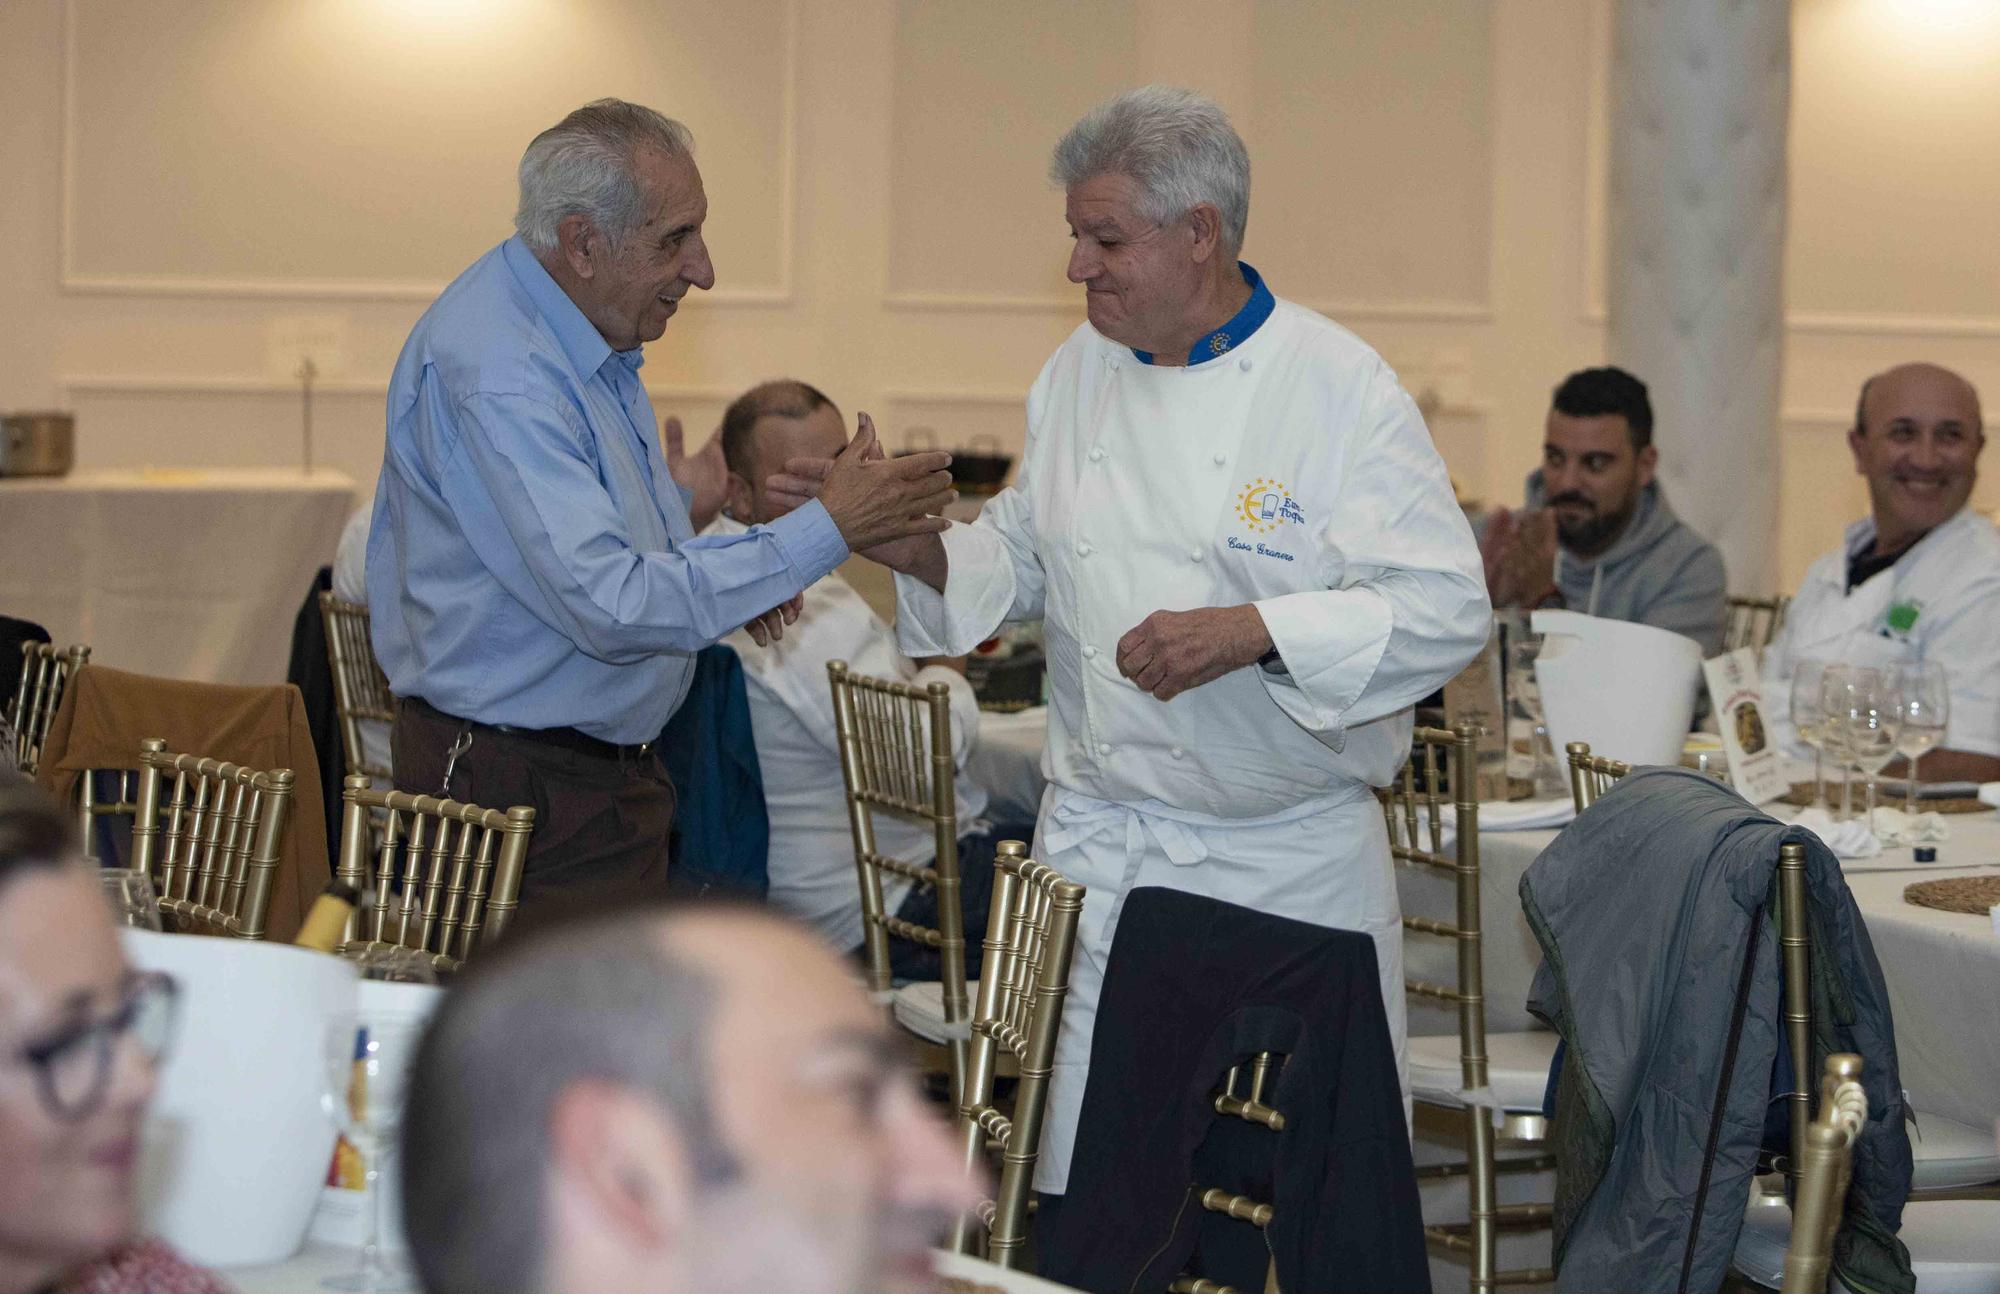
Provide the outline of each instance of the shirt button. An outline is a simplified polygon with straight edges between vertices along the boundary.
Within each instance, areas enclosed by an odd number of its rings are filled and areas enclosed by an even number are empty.
[[[1086,659],[1094,659],[1098,653],[1097,648],[1093,645],[1085,645],[1082,650],[1083,654]]]
[[[1078,545],[1078,550],[1079,555],[1086,557],[1092,554],[1094,550],[1092,545],[1087,542],[1083,542]]]
[[[1246,372],[1251,370],[1252,366],[1252,361],[1248,358],[1243,358],[1239,360],[1239,366],[1241,370]]]
[[[1097,752],[1100,757],[1108,757],[1112,752],[1112,747],[1107,743],[1099,743],[1097,747]]]
[[[1204,560],[1205,554],[1201,548],[1190,549],[1189,555],[1191,560],[1198,563]]]
[[[1227,460],[1226,453],[1218,452],[1213,455],[1213,462],[1218,466],[1226,464]]]
[[[1105,456],[1104,451],[1100,448],[1092,448],[1089,453],[1089,459],[1094,462],[1102,461]]]
[[[1170,749],[1171,757],[1178,760],[1184,757],[1185,752],[1182,747],[1175,746]]]

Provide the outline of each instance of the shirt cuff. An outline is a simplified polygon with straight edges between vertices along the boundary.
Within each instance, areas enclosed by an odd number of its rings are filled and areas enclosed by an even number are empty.
[[[1254,603],[1288,672],[1283,676],[1257,670],[1269,696],[1300,726],[1337,752],[1344,746],[1346,714],[1362,695],[1380,663],[1393,626],[1393,615],[1387,601],[1372,589],[1358,588],[1286,595]]]
[[[976,526],[954,524],[940,536],[947,554],[947,581],[942,594],[920,579],[900,573],[896,575],[898,650],[911,657],[966,655],[997,631],[1014,605],[1016,588],[1013,568],[996,537]]]
[[[845,541],[821,502],[814,499],[769,523],[766,528],[775,536],[786,559],[803,587],[809,586],[834,570],[850,555]]]

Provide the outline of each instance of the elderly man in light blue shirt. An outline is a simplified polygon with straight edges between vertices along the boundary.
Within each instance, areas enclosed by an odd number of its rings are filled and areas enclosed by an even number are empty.
[[[389,387],[387,441],[368,548],[367,585],[375,650],[400,705],[391,744],[397,786],[498,807],[528,803],[538,815],[523,891],[634,884],[647,889],[663,879],[673,793],[650,746],[688,690],[697,650],[745,625],[760,644],[781,636],[803,590],[859,548],[944,527],[936,513],[952,498],[943,454],[884,460],[870,433],[857,436],[817,504],[736,536],[696,537],[719,503],[724,474],[718,447],[669,463],[640,377],[641,345],[660,337],[686,292],[715,281],[702,231],[707,205],[687,129],[650,109],[609,99],[581,108],[535,139],[521,161],[517,234],[479,258],[425,312],[403,349]]]

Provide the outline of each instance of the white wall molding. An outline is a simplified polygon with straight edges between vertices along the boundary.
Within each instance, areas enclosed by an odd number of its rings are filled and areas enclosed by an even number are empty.
[[[75,396],[240,396],[244,397],[299,396],[302,392],[299,382],[254,375],[204,374],[186,375],[84,374],[58,377],[57,390],[67,406]],[[707,385],[649,386],[646,390],[657,406],[668,401],[730,401],[742,392],[738,388]],[[314,397],[365,397],[380,400],[387,396],[388,378],[374,379],[333,379],[314,382]]]
[[[1787,327],[1794,332],[1819,335],[1902,336],[1985,338],[2000,336],[2000,316],[1967,316],[1809,310],[1793,310],[1786,314]]]
[[[74,213],[76,209],[77,63],[79,0],[62,0],[59,112],[60,202],[58,216],[59,282],[64,293],[146,297],[404,302],[434,300],[449,282],[401,279],[243,278],[207,276],[86,274],[75,267]],[[720,288],[703,294],[703,303],[729,307],[789,307],[795,303],[798,224],[800,14],[798,0],[783,0],[784,46],[781,59],[777,285],[764,288]]]

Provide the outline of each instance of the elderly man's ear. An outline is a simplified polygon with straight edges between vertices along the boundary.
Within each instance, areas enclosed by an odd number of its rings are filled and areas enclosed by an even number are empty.
[[[635,1253],[677,1249],[686,1233],[695,1184],[684,1141],[657,1102],[625,1086],[599,1081],[578,1081],[557,1096],[550,1114],[552,1211],[561,1224],[596,1233],[597,1240]]]
[[[739,473],[732,471],[728,474],[722,511],[725,516],[745,524],[755,523],[754,495],[750,481]]]

